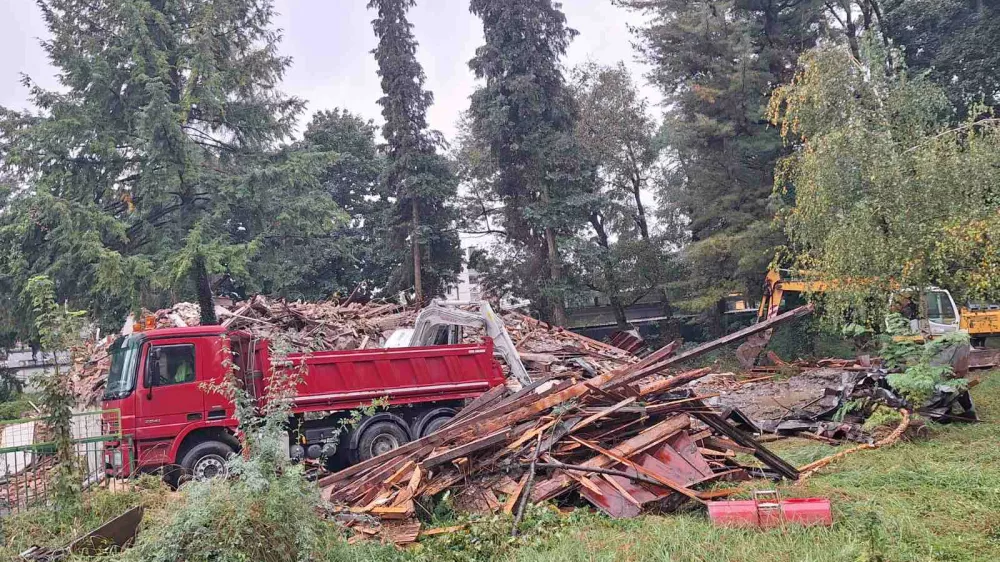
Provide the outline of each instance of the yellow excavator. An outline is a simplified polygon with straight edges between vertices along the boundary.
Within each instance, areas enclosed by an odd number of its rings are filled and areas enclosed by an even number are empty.
[[[934,286],[923,290],[923,308],[914,299],[913,291],[900,291],[894,295],[890,308],[895,312],[899,312],[910,321],[911,331],[929,337],[939,336],[950,332],[963,331],[968,333],[974,346],[982,346],[987,338],[1000,336],[1000,305],[970,304],[965,307],[958,307],[949,291]],[[805,294],[823,292],[836,285],[837,281],[818,281],[807,272],[778,269],[771,269],[765,277],[764,294],[758,309],[757,322],[772,318],[789,309],[804,303]],[[770,330],[746,341],[737,351],[737,356],[744,367],[751,367],[770,339]],[[920,310],[926,310],[926,315],[922,317]]]

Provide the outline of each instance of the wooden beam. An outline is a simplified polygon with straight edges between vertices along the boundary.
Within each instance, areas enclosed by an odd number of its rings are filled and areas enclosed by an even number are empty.
[[[701,378],[711,373],[712,369],[708,367],[699,369],[683,373],[645,385],[639,388],[639,396],[643,397],[658,393],[665,392]]]
[[[604,409],[588,417],[572,427],[569,432],[571,434],[581,430],[595,422],[635,402],[637,398],[633,397],[630,397],[614,405]]]
[[[494,446],[509,439],[512,430],[508,428],[493,433],[465,444],[428,457],[421,462],[420,466],[425,469],[429,469],[481,450]]]
[[[608,457],[658,482],[663,486],[673,490],[699,502],[703,502],[696,492],[688,488],[682,484],[650,470],[622,456],[618,455],[611,451],[602,448],[595,444],[584,441],[574,437],[569,438]]]
[[[697,347],[682,353],[654,363],[636,369],[641,363],[618,373],[619,375],[605,385],[603,389],[608,390],[628,384],[664,370],[668,367],[700,356],[724,346],[741,340],[752,335],[768,330],[778,325],[807,315],[813,312],[814,306],[810,304],[795,309],[768,320],[753,325],[718,339],[703,344]]]

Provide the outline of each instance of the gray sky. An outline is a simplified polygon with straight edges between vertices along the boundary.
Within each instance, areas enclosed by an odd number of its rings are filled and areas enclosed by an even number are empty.
[[[375,102],[381,95],[376,64],[370,52],[376,43],[370,24],[373,14],[366,9],[367,0],[275,0],[279,15],[274,24],[285,31],[281,51],[293,57],[294,63],[285,78],[283,90],[309,101],[307,113],[339,106],[379,121],[379,109]],[[468,0],[419,0],[410,15],[420,47],[418,57],[427,75],[427,87],[434,92],[436,101],[429,114],[430,125],[452,138],[460,112],[468,108],[468,97],[476,84],[467,63],[482,42],[481,23],[468,12]],[[20,83],[19,73],[26,73],[45,87],[55,87],[54,73],[37,41],[46,34],[44,23],[34,2],[30,0],[0,0],[5,15],[0,25],[0,105],[21,108],[27,107],[27,91]],[[636,15],[611,5],[611,0],[562,0],[570,26],[580,31],[565,61],[570,66],[591,60],[606,64],[625,61],[643,85],[646,67],[636,61],[627,25],[641,22]],[[655,104],[660,97],[654,89],[644,85],[643,92]]]

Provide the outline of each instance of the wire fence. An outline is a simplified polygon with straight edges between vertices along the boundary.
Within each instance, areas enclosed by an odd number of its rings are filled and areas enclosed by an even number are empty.
[[[21,512],[36,506],[48,504],[58,461],[55,444],[46,418],[32,418],[0,422],[0,517]],[[76,453],[77,470],[84,488],[101,485],[114,489],[123,486],[122,481],[107,474],[105,452],[105,444],[121,442],[122,437],[120,421],[121,417],[119,410],[76,412],[71,419],[72,442]]]

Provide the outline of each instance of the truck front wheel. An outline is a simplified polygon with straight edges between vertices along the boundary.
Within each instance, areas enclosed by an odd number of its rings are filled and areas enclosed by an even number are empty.
[[[186,474],[195,480],[206,480],[214,478],[225,478],[228,474],[227,459],[236,452],[228,444],[218,441],[206,441],[196,445],[184,455],[181,464]]]
[[[409,441],[406,431],[396,424],[390,421],[381,421],[372,424],[364,430],[359,439],[358,443],[357,456],[360,461],[365,461],[398,448]]]

